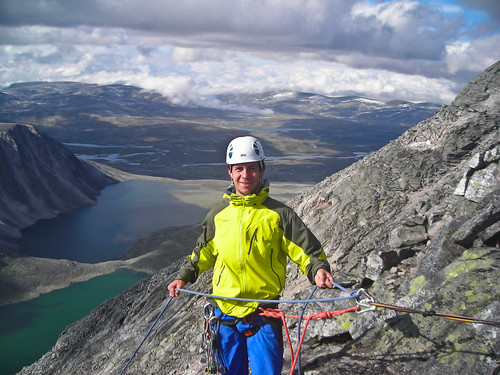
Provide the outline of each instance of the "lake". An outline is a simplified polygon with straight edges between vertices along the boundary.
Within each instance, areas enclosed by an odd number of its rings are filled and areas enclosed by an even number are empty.
[[[175,188],[164,182],[130,180],[106,187],[98,198],[98,205],[81,208],[69,214],[62,214],[53,219],[41,220],[22,231],[22,238],[19,242],[23,254],[35,256],[60,259],[64,258],[82,262],[94,263],[118,258],[128,250],[135,241],[168,226],[190,225],[200,223],[208,210],[196,206],[187,204],[174,197],[171,193]],[[125,289],[146,276],[129,270],[121,270],[116,273],[95,278],[86,282],[74,284],[67,288],[49,293],[29,301],[0,307],[0,375],[9,375],[34,362],[51,348],[55,343],[59,334],[71,323],[86,316],[92,309],[102,302],[119,294]]]
[[[144,274],[128,270],[121,270],[116,273],[95,278],[83,283],[74,284],[67,288],[54,291],[43,295],[38,298],[25,302],[0,307],[0,374],[5,375],[13,374],[35,361],[52,348],[56,342],[59,334],[70,324],[88,315],[93,308],[106,300],[115,296],[144,277]]]
[[[176,188],[164,182],[131,180],[107,186],[98,198],[98,205],[81,208],[71,213],[60,215],[53,219],[41,220],[22,231],[22,237],[19,243],[21,247],[20,252],[26,255],[59,259],[63,258],[82,262],[95,263],[119,258],[123,254],[139,239],[147,236],[152,232],[171,226],[192,225],[202,221],[207,211],[197,206],[184,203],[170,194]]]

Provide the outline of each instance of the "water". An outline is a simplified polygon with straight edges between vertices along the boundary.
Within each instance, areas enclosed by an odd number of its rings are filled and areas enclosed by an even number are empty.
[[[95,263],[119,258],[139,239],[145,237],[152,232],[170,226],[191,225],[201,222],[207,211],[197,206],[187,204],[179,200],[169,193],[176,188],[164,182],[148,181],[127,181],[106,187],[98,198],[98,205],[81,208],[72,213],[60,215],[53,219],[41,220],[22,231],[22,238],[19,242],[21,248],[20,252],[27,255],[59,259],[69,259],[82,262]]]
[[[126,181],[106,187],[98,198],[98,205],[79,209],[72,213],[60,215],[54,219],[40,220],[32,226],[22,231],[23,238],[19,241],[22,254],[59,259],[63,258],[83,262],[94,263],[118,258],[128,250],[135,241],[167,226],[191,225],[201,222],[207,210],[187,204],[174,197],[171,193],[175,188],[163,182],[139,181]],[[0,375],[9,375],[34,362],[51,348],[55,343],[59,334],[71,323],[85,316],[100,303],[119,294],[125,289],[146,275],[131,271],[122,270],[113,274],[100,277],[43,295],[30,301],[0,307]]]
[[[0,374],[7,375],[20,371],[22,367],[31,364],[52,348],[56,341],[58,336],[69,324],[88,315],[93,308],[106,300],[119,294],[129,286],[143,278],[146,275],[128,270],[121,270],[116,273],[95,278],[83,283],[78,283],[64,289],[54,291],[29,301],[0,307]]]

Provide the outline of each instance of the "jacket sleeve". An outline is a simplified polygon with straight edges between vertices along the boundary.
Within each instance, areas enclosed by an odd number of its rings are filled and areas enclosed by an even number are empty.
[[[202,225],[203,231],[197,240],[197,243],[191,255],[186,258],[185,262],[179,271],[178,277],[177,278],[187,283],[194,283],[200,274],[212,268],[215,264],[216,256],[212,241],[215,235],[214,217],[216,213],[216,210],[212,210],[205,218]]]
[[[287,254],[299,267],[302,273],[306,274],[310,282],[313,284],[315,283],[314,279],[316,274],[319,269],[324,269],[330,272],[330,267],[321,244],[319,241],[300,218],[292,209],[287,207],[282,213],[283,239],[282,247]]]

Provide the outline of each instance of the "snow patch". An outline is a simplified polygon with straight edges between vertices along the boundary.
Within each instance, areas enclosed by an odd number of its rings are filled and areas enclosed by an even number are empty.
[[[363,103],[370,104],[384,105],[384,103],[373,99],[361,98],[356,98],[355,101]]]
[[[278,93],[272,96],[274,98],[287,98],[292,97],[296,94],[295,93],[290,91],[291,92],[286,92]]]

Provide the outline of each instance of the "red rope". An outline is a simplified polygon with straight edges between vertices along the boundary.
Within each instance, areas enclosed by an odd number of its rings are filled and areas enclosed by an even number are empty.
[[[331,319],[337,316],[347,313],[356,312],[361,310],[359,306],[355,306],[344,310],[328,311],[324,311],[302,318],[306,320],[305,321],[304,328],[299,341],[294,355],[294,353],[288,329],[285,318],[300,319],[300,316],[294,315],[286,315],[279,309],[264,309],[260,308],[261,312],[259,315],[265,316],[265,317],[281,319],[282,320],[290,350],[291,360],[291,366],[290,375],[292,375],[298,359],[300,351],[305,335],[307,327],[310,321],[316,319]]]

